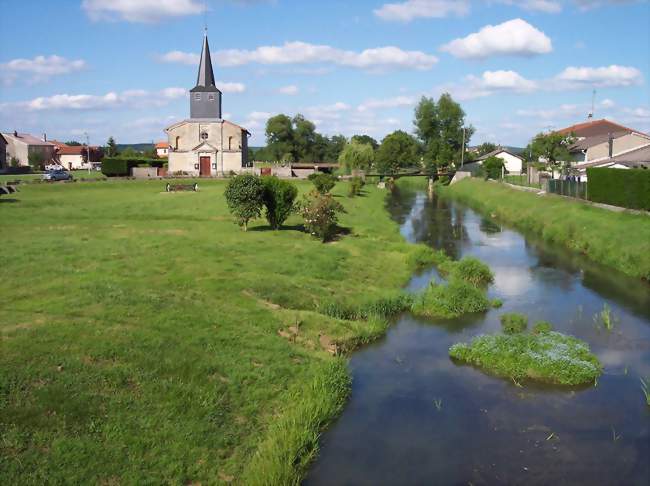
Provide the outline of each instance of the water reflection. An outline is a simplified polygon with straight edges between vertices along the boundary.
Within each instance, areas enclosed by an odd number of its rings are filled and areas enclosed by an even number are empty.
[[[342,416],[323,437],[319,457],[305,483],[311,485],[422,484],[650,484],[650,408],[644,404],[638,377],[650,375],[650,287],[559,248],[521,235],[452,202],[438,200],[410,191],[399,191],[387,206],[410,241],[424,242],[457,258],[470,253],[488,263],[495,273],[495,282],[488,293],[505,301],[502,309],[449,321],[427,321],[404,315],[382,340],[355,353],[349,363],[354,380],[351,399]],[[506,380],[486,375],[473,367],[456,365],[448,357],[447,349],[452,343],[499,330],[499,315],[504,312],[524,312],[533,321],[543,319],[553,322],[557,329],[586,340],[607,368],[597,385],[573,390],[529,384],[522,388]],[[615,330],[608,333],[593,318],[606,301],[616,319]],[[412,278],[409,289],[421,288],[435,272],[425,272]]]

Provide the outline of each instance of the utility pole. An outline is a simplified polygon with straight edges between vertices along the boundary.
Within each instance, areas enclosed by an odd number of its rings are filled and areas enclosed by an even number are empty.
[[[463,136],[462,140],[461,157],[461,168],[463,168],[464,162],[465,142],[466,133],[466,129],[467,128],[463,127]]]
[[[90,154],[89,137],[87,132],[84,132],[84,134],[86,138],[87,158],[88,173],[90,174],[91,170],[91,164],[92,166],[90,159]]]

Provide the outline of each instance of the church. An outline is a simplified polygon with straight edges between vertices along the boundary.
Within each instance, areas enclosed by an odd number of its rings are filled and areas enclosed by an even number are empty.
[[[165,129],[168,136],[168,170],[170,174],[182,173],[194,176],[208,177],[241,172],[248,162],[248,138],[250,134],[246,129],[222,118],[222,92],[216,87],[208,41],[207,32],[204,37],[196,86],[190,92],[190,118],[174,124]]]

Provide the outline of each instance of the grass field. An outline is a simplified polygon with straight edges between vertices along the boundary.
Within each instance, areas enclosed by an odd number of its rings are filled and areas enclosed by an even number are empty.
[[[259,219],[244,234],[230,219],[223,197],[224,181],[202,181],[200,193],[162,194],[162,181],[73,184],[27,185],[13,198],[0,198],[3,249],[0,270],[3,292],[0,302],[0,484],[162,484],[264,483],[297,484],[315,450],[319,431],[342,407],[350,385],[344,360],[331,355],[336,348],[348,349],[383,333],[386,323],[380,319],[349,321],[334,319],[317,311],[324,305],[358,305],[394,295],[410,276],[418,247],[405,243],[384,207],[385,192],[367,187],[362,197],[339,199],[348,210],[340,222],[352,232],[331,244],[322,244],[299,230],[299,218],[293,215],[284,230],[273,232]],[[333,190],[337,195],[348,194],[343,182]]]
[[[650,281],[650,216],[620,213],[594,207],[579,201],[550,195],[542,196],[512,189],[500,184],[474,179],[466,179],[459,183],[442,189],[442,194],[456,198],[521,230],[539,234],[546,240],[562,244],[599,262],[617,269],[629,275]]]

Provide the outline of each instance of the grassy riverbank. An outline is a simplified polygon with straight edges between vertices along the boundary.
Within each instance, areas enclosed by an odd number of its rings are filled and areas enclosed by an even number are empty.
[[[406,243],[384,208],[385,192],[366,186],[363,197],[347,199],[347,184],[339,184],[334,191],[347,210],[340,223],[351,233],[325,246],[299,230],[300,218],[292,216],[283,230],[274,232],[261,220],[252,223],[245,234],[232,222],[223,198],[224,181],[204,181],[199,193],[163,194],[161,181],[143,182],[27,185],[13,198],[0,198],[0,219],[3,223],[3,251],[0,276],[5,288],[0,306],[0,479],[3,484],[82,483],[134,484],[238,482],[296,484],[316,450],[318,433],[343,406],[350,385],[344,361],[332,355],[383,334],[386,322],[377,316],[351,321],[327,316],[323,308],[388,309],[419,260],[417,246]],[[311,185],[300,183],[301,192]]]
[[[564,245],[601,263],[615,268],[631,276],[650,280],[650,216],[613,212],[568,199],[554,196],[543,196],[516,190],[500,184],[474,179],[470,179],[442,189],[441,193],[459,200],[487,214],[494,215],[497,219],[513,225],[523,231],[537,233],[546,240]]]

